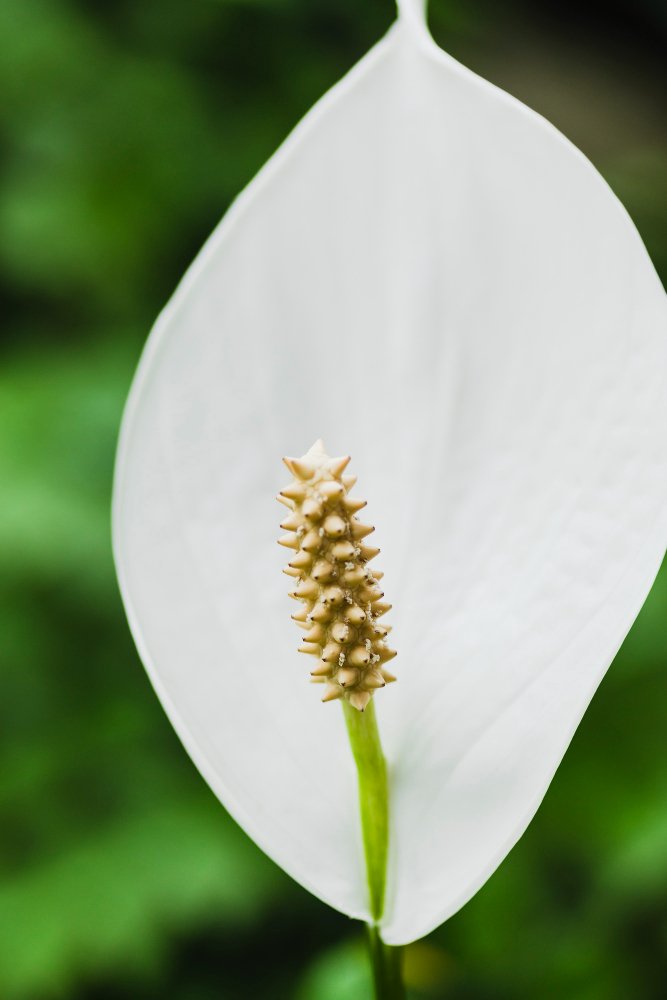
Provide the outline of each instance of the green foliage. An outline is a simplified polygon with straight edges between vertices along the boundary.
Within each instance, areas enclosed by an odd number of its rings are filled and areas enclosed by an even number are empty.
[[[362,940],[353,942],[346,942],[321,954],[305,975],[294,1000],[357,1000],[362,997],[372,997],[373,988],[368,958]]]
[[[157,802],[129,812],[122,820],[113,821],[7,882],[0,904],[0,988],[3,998],[21,997],[38,992],[62,994],[73,980],[102,972],[112,976],[118,968],[140,974],[162,962],[170,933],[214,917],[221,933],[248,926],[269,902],[277,884],[274,869],[224,820],[217,805],[200,796],[172,794],[166,803]]]
[[[110,553],[109,504],[114,447],[122,406],[146,331],[181,273],[228,204],[311,104],[383,33],[392,16],[391,0],[119,0],[0,0],[0,150],[0,294],[4,322],[0,374],[0,678],[0,997],[4,1000],[99,997],[348,1000],[369,996],[368,975],[354,927],[292,885],[231,822],[198,777],[161,712],[131,644],[117,592]],[[664,572],[577,735],[537,818],[497,875],[459,915],[405,956],[411,996],[511,1000],[659,1000],[667,980],[667,769],[664,755],[667,576]],[[431,0],[433,29],[451,53],[501,83],[506,83],[540,111],[557,107],[558,124],[585,146],[633,213],[662,274],[667,273],[666,134],[659,101],[666,81],[659,62],[661,13],[647,0],[633,45],[621,46],[599,20],[576,22],[596,103],[582,102],[576,89],[554,96],[549,64],[567,79],[572,26],[529,4]]]

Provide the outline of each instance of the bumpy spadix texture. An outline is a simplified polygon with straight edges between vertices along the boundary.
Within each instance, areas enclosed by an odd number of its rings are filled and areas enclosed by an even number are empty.
[[[390,608],[379,585],[383,573],[370,569],[369,562],[380,550],[362,542],[375,529],[361,522],[354,514],[367,503],[348,494],[357,477],[343,474],[350,457],[332,458],[327,455],[320,440],[300,459],[285,458],[284,462],[296,479],[280,492],[278,499],[290,508],[291,514],[280,526],[287,531],[278,541],[292,551],[292,557],[284,572],[296,581],[290,596],[303,603],[303,609],[291,617],[305,630],[300,652],[316,657],[318,663],[311,671],[312,681],[326,685],[322,701],[332,701],[344,697],[358,710],[364,711],[374,691],[397,679],[384,665],[397,654],[384,641],[391,629],[378,621]]]
[[[400,683],[374,700],[391,778],[391,842],[382,935],[394,944],[426,934],[470,898],[516,842],[538,806],[584,710],[649,590],[667,541],[667,313],[665,295],[634,227],[607,185],[578,151],[545,121],[441,52],[430,39],[418,3],[402,3],[400,17],[384,39],[308,116],[232,208],[182,283],[151,335],[125,415],[115,484],[114,544],[122,591],[136,641],[165,708],[204,776],[245,830],[296,879],[338,909],[357,917],[369,916],[354,767],[341,712],[314,703],[286,607],[274,496],[282,486],[277,458],[287,445],[304,452],[319,433],[335,455],[351,448],[382,547],[383,582],[400,642]]]

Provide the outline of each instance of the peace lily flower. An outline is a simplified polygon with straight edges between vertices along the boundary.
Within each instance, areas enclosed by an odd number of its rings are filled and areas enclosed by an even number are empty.
[[[402,0],[397,21],[383,40],[311,111],[228,212],[156,323],[136,377],[123,423],[115,484],[114,539],[119,578],[134,638],[163,706],[201,773],[239,824],[291,876],[332,907],[371,923],[355,768],[339,704],[321,704],[296,651],[275,536],[274,496],[282,487],[278,456],[303,452],[321,434],[334,455],[351,454],[379,534],[401,668],[399,683],[372,696],[388,769],[388,858],[380,935],[392,946],[426,935],[470,899],[515,844],[534,814],[590,699],[648,593],[667,541],[667,313],[665,295],[634,226],[608,187],[582,155],[542,118],[449,58],[430,39],[418,0]]]

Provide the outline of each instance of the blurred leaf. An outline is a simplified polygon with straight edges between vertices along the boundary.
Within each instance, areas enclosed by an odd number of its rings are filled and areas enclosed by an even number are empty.
[[[169,804],[116,824],[5,884],[0,899],[0,995],[6,1000],[34,995],[59,997],[73,980],[103,969],[112,972],[120,961],[125,969],[141,970],[161,960],[168,934],[187,925],[212,919],[237,931],[265,909],[282,880],[278,872],[236,828],[213,802],[175,798]]]
[[[295,1000],[368,1000],[373,991],[369,961],[362,940],[352,942],[346,942],[318,956],[306,973],[295,996]]]
[[[3,554],[1,574],[50,580],[76,577],[80,586],[105,592],[106,597],[115,585],[110,549],[109,500],[115,442],[128,382],[132,353],[124,338],[113,337],[71,357],[67,352],[41,351],[5,362],[0,378],[0,407],[4,416],[0,426],[0,478],[3,494],[3,516],[0,520],[0,550]]]

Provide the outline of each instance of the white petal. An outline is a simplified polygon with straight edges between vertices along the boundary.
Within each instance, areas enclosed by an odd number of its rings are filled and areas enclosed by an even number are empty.
[[[238,821],[279,864],[321,898],[355,917],[367,914],[353,770],[337,705],[321,706],[298,655],[277,545],[279,455],[301,453],[321,434],[331,453],[351,452],[383,552],[384,588],[393,602],[399,683],[376,698],[395,781],[393,804],[395,827],[384,938],[395,944],[427,933],[468,899],[503,858],[531,818],[591,695],[649,590],[667,539],[667,319],[664,294],[633,226],[603,181],[579,153],[542,119],[440,53],[426,35],[415,0],[388,36],[314,109],[228,213],[157,323],[136,379],[123,426],[115,487],[114,542],[124,598],[137,644],[168,714],[200,770]]]

